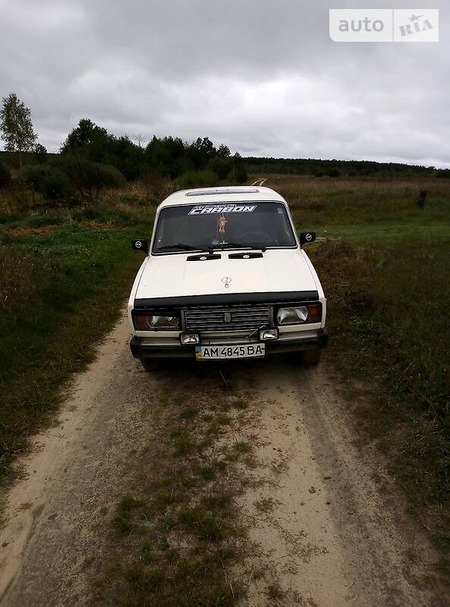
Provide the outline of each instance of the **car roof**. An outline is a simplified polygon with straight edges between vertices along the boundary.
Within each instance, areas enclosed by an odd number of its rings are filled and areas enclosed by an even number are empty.
[[[166,206],[199,204],[212,203],[235,202],[269,201],[287,203],[282,196],[270,188],[266,187],[244,186],[225,186],[219,187],[199,188],[180,190],[169,195],[159,206],[160,209]]]

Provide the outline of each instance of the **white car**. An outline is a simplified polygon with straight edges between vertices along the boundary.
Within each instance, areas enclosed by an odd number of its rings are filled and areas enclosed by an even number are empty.
[[[130,345],[133,356],[140,359],[145,369],[150,370],[155,359],[171,357],[190,357],[202,361],[263,357],[274,352],[303,352],[303,361],[310,364],[317,363],[328,336],[325,328],[326,300],[317,274],[302,245],[315,239],[315,232],[304,232],[297,237],[287,203],[280,195],[268,187],[240,187],[224,187],[184,190],[173,193],[162,202],[156,212],[153,234],[150,241],[143,239],[133,241],[132,248],[145,252],[146,256],[136,276],[129,299],[128,312],[132,335]]]

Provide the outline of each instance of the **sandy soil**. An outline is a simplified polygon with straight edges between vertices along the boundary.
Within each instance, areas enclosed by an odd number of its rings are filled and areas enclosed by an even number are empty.
[[[344,403],[325,364],[316,369],[299,368],[282,360],[262,361],[254,366],[260,412],[253,427],[242,429],[243,438],[254,439],[259,466],[253,473],[260,482],[253,483],[239,505],[254,547],[254,556],[246,561],[240,574],[249,592],[245,607],[260,607],[268,605],[323,607],[446,606],[445,599],[432,594],[424,582],[437,559],[419,530],[404,514],[404,505],[386,474],[379,454],[370,448],[357,449]],[[125,317],[100,347],[97,360],[74,381],[55,427],[34,439],[32,453],[22,462],[24,477],[4,498],[4,523],[0,533],[0,603],[6,607],[79,606],[90,605],[88,562],[93,546],[101,546],[106,514],[132,481],[134,455],[143,449],[152,436],[152,402],[158,390],[158,377],[146,374],[128,352],[128,327]]]
[[[404,505],[384,471],[378,454],[369,448],[362,452],[354,447],[350,421],[347,417],[345,404],[337,395],[323,366],[298,372],[280,363],[271,374],[260,375],[261,391],[267,400],[258,425],[261,488],[246,495],[242,505],[251,523],[251,536],[255,542],[255,560],[250,565],[253,571],[264,570],[264,584],[251,583],[249,606],[254,607],[267,604],[267,576],[273,575],[273,604],[336,607],[351,605],[356,607],[444,605],[445,601],[423,589],[423,579],[433,562],[432,551],[413,523],[401,514]]]

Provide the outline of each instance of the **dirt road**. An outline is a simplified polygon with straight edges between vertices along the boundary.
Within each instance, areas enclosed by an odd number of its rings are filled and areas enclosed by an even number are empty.
[[[241,429],[242,439],[253,441],[258,465],[252,473],[262,482],[252,483],[239,500],[240,511],[254,546],[253,555],[245,560],[238,574],[248,592],[242,606],[297,605],[324,607],[445,606],[445,600],[433,595],[424,582],[432,570],[435,556],[416,526],[403,515],[404,505],[385,474],[378,453],[367,447],[361,450],[355,446],[346,405],[334,387],[335,382],[324,364],[318,369],[301,368],[282,360],[266,360],[251,365],[252,380],[258,395],[253,401],[253,424]],[[146,374],[128,352],[128,329],[124,318],[100,347],[97,361],[75,381],[62,409],[57,425],[35,439],[32,454],[23,461],[24,477],[7,496],[0,539],[0,603],[6,607],[85,606],[93,604],[89,560],[94,550],[102,551],[107,514],[125,492],[135,473],[136,454],[142,451],[154,436],[152,406],[161,387],[158,376]],[[190,390],[197,390],[193,379]]]

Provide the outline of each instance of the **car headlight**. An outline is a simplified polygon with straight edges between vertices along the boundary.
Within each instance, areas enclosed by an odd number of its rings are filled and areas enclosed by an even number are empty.
[[[278,309],[276,318],[279,325],[301,324],[307,322],[311,323],[314,322],[320,322],[321,318],[321,304],[318,303],[281,308]]]
[[[308,310],[306,306],[300,306],[298,307],[280,308],[277,313],[277,323],[281,325],[286,324],[294,324],[303,323],[307,320],[308,316]]]
[[[176,316],[149,314],[140,314],[134,316],[134,324],[136,329],[141,331],[154,330],[176,330],[180,328],[180,318]]]

